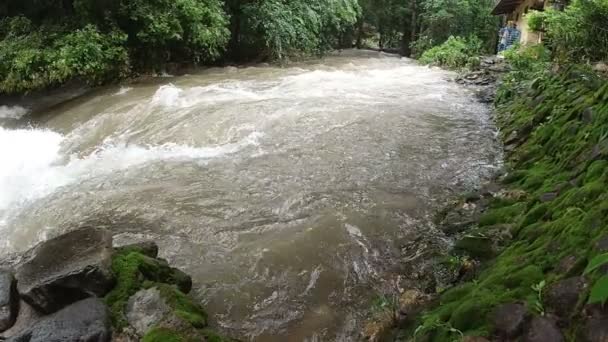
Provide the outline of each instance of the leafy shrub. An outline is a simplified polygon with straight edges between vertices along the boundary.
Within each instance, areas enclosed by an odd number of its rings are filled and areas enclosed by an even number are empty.
[[[410,46],[412,53],[412,57],[415,58],[420,58],[424,52],[425,52],[435,46],[435,43],[433,39],[428,36],[424,35],[420,37],[415,41],[410,44]]]
[[[357,2],[353,0],[333,1],[335,0],[293,1],[265,0],[247,4],[242,7],[245,18],[245,40],[252,41],[254,46],[263,46],[268,56],[272,58],[282,59],[296,52],[313,53],[323,52],[331,46],[330,37],[355,23],[359,14],[359,7]]]
[[[544,46],[540,45],[532,45],[523,47],[516,45],[508,49],[504,53],[504,58],[508,61],[511,68],[510,72],[504,75],[500,86],[497,91],[496,102],[499,103],[510,99],[519,92],[528,88],[533,81],[546,73],[551,62],[551,56],[549,51]]]
[[[213,60],[219,57],[229,39],[228,20],[219,0],[159,0],[155,1],[141,0],[120,0],[120,6],[116,8],[109,7],[119,28],[129,35],[129,46],[134,49],[137,61],[143,63],[160,65],[170,61],[192,61],[196,62]],[[104,14],[94,12],[97,20],[104,18]]]
[[[608,30],[606,26],[608,19],[608,0],[574,0],[564,11],[560,11],[551,9],[544,12],[541,18],[548,38],[548,43],[552,48],[556,57],[560,62],[593,60],[608,59]]]
[[[588,302],[590,304],[598,303],[605,304],[608,299],[608,275],[602,275],[595,283],[591,290]],[[590,274],[601,268],[603,266],[608,265],[608,253],[604,253],[597,256],[590,261],[585,271],[585,274]]]
[[[526,15],[527,23],[529,30],[537,32],[544,31],[545,12],[535,11],[537,10],[532,10]]]
[[[548,50],[542,45],[533,45],[522,47],[516,45],[505,51],[504,56],[509,63],[513,71],[518,72],[518,76],[520,77],[530,78],[531,74],[535,74],[546,70],[550,61],[550,55]]]
[[[124,45],[127,36],[118,32],[111,32],[107,34],[100,33],[96,27],[90,24],[82,29],[67,33],[61,32],[60,28],[55,28],[56,33],[48,27],[42,28],[26,35],[26,30],[18,30],[10,31],[0,43],[0,92],[10,93],[21,92],[44,88],[62,83],[72,79],[78,78],[93,84],[97,84],[123,76],[128,70],[128,55]],[[12,27],[16,23],[25,24],[23,18],[18,17],[11,21]],[[19,27],[26,28],[24,24]]]
[[[471,37],[467,39],[451,36],[442,44],[434,47],[424,52],[420,58],[419,61],[424,64],[429,64],[442,66],[454,69],[466,67],[471,67],[478,63],[478,56],[481,52],[481,41],[475,37]]]
[[[481,48],[486,52],[494,52],[496,38],[499,25],[499,18],[490,13],[495,4],[495,0],[435,0],[433,1],[422,1],[420,19],[423,28],[421,36],[425,36],[430,38],[438,44],[444,42],[451,36],[467,37],[473,35],[480,38],[481,42]]]

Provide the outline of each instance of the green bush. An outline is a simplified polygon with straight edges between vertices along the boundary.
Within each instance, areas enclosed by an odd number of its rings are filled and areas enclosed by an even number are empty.
[[[97,84],[121,77],[127,72],[129,68],[127,51],[124,46],[127,36],[119,32],[101,33],[94,25],[88,25],[82,29],[66,33],[62,32],[60,27],[51,28],[45,27],[33,32],[28,32],[30,29],[23,17],[17,17],[9,21],[10,31],[0,43],[0,92],[12,93],[44,88],[60,84],[72,79],[81,79],[92,84]],[[16,25],[21,29],[14,29]]]
[[[442,44],[434,47],[424,52],[419,60],[421,63],[441,66],[453,69],[456,69],[466,67],[474,67],[478,62],[478,57],[481,52],[481,41],[475,37],[471,37],[467,39],[451,36]]]
[[[526,15],[527,23],[529,30],[537,32],[544,31],[545,12],[535,11],[537,10],[532,10]]]
[[[560,11],[551,9],[543,13],[542,18],[547,39],[548,45],[552,47],[556,58],[561,62],[577,62],[590,60],[595,61],[608,59],[608,30],[606,24],[608,20],[608,0],[574,0],[564,11]]]
[[[319,53],[328,49],[332,44],[331,37],[335,36],[347,27],[353,25],[356,21],[360,10],[357,2],[353,0],[333,1],[334,0],[293,1],[265,0],[258,2],[254,2],[241,6],[244,14],[244,26],[243,39],[252,43],[253,48],[262,48],[268,57],[281,59],[297,53]]]
[[[504,53],[504,58],[508,61],[511,68],[510,72],[504,75],[500,86],[497,91],[496,102],[498,104],[513,98],[514,96],[528,88],[535,80],[547,73],[551,62],[551,57],[550,53],[545,46],[539,44],[523,47],[517,45],[507,49]]]

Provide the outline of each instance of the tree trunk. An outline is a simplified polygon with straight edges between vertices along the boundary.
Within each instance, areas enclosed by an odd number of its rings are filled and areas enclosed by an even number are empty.
[[[357,24],[357,31],[356,48],[359,49],[362,47],[363,31],[364,24],[363,19],[364,18],[360,18]]]
[[[411,56],[411,51],[410,44],[414,42],[416,40],[417,28],[417,5],[416,0],[411,0],[411,12],[410,33],[410,37],[408,47],[408,56]]]

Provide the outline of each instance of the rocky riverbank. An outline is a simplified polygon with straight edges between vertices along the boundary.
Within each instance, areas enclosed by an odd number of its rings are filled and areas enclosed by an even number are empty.
[[[548,342],[571,341],[608,342],[608,307],[604,304],[608,296],[608,186],[608,79],[584,67],[573,67],[567,70],[549,72],[531,82],[499,87],[496,99],[496,121],[506,153],[506,172],[493,183],[453,201],[437,217],[437,225],[453,242],[450,253],[433,258],[425,272],[434,280],[403,291],[389,313],[384,329],[368,330],[364,333],[369,340],[406,341],[465,341],[472,342],[505,341]],[[494,76],[485,69],[459,78],[459,82],[492,90]]]
[[[608,311],[602,303],[607,289],[601,282],[607,273],[606,267],[593,267],[608,251],[607,199],[608,165],[606,149],[608,126],[608,83],[605,78],[583,68],[573,68],[562,72],[549,73],[529,84],[514,88],[501,88],[497,100],[497,121],[507,156],[507,171],[493,191],[467,196],[443,215],[441,226],[455,234],[452,257],[477,260],[479,266],[474,277],[457,281],[451,289],[437,291],[434,305],[409,326],[404,335],[430,341],[450,341],[457,338],[472,341],[571,341],[608,342]]]
[[[111,232],[101,228],[84,227],[42,243],[7,264],[0,272],[0,340],[19,342],[84,341],[144,341],[149,342],[172,341],[234,341],[215,333],[207,327],[207,315],[203,308],[186,294],[192,289],[192,281],[189,276],[158,257],[158,247],[152,242],[148,242],[113,248]]]

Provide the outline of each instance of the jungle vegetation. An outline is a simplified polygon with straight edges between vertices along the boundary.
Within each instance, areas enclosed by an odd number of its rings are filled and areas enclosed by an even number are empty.
[[[108,83],[137,73],[160,72],[170,63],[204,65],[218,63],[281,60],[310,55],[320,55],[334,48],[367,47],[393,50],[407,55],[416,54],[442,43],[454,34],[479,43],[479,49],[493,50],[497,19],[489,14],[493,0],[209,0],[7,0],[0,3],[0,93],[21,93],[54,87],[75,79],[94,84]]]

